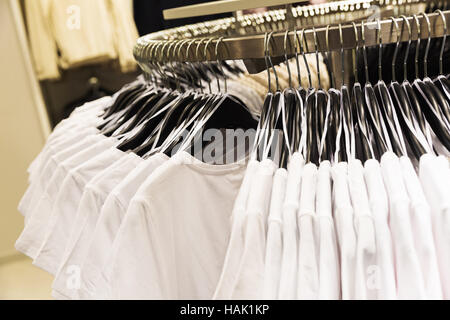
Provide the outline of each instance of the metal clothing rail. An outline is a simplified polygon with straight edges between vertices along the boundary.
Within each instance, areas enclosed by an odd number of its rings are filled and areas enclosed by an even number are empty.
[[[154,40],[162,40],[188,38],[219,34],[229,36],[250,35],[267,31],[263,26],[268,26],[269,31],[279,31],[284,30],[288,27],[296,26],[323,25],[332,24],[337,21],[342,22],[353,21],[364,18],[377,13],[375,10],[379,10],[382,15],[385,13],[391,15],[408,14],[411,12],[419,12],[424,11],[427,3],[434,0],[340,0],[326,3],[294,6],[289,8],[290,12],[285,8],[250,14],[241,15],[234,17],[225,18],[193,24],[183,26],[164,30],[146,35],[144,38]]]
[[[382,44],[394,43],[400,41],[417,40],[419,36],[423,39],[439,37],[449,33],[450,27],[450,10],[443,11],[444,20],[439,13],[428,14],[430,34],[428,30],[428,24],[422,14],[417,16],[421,30],[418,31],[417,25],[413,16],[406,17],[410,25],[411,35],[402,18],[395,18],[399,29],[396,29],[395,25],[391,19],[386,19],[379,21],[364,22],[364,44],[362,40],[361,22],[356,24],[358,35],[356,39],[354,26],[350,24],[341,25],[341,31],[337,25],[304,30],[304,39],[303,52],[307,53],[336,51],[350,49],[364,45],[368,47],[378,45],[380,39]],[[135,47],[134,53],[137,61],[157,61],[161,62],[176,61],[187,61],[191,62],[198,61],[230,60],[241,59],[260,59],[265,57],[264,42],[265,34],[237,37],[225,37],[219,40],[218,37],[213,37],[201,39],[183,40],[155,40],[150,36],[140,38]],[[289,56],[295,53],[294,41],[301,39],[302,30],[297,29],[297,38],[293,29],[288,32],[286,51],[284,46],[285,32],[273,33],[271,37],[269,50],[272,57],[283,56],[286,52]],[[177,52],[169,50],[178,48]],[[380,26],[381,33],[377,33]],[[218,41],[222,42],[216,46]],[[173,44],[178,42],[178,46]],[[189,52],[185,51],[189,47]],[[199,52],[203,54],[194,54]]]
[[[163,16],[165,20],[178,19],[183,18],[203,16],[225,13],[234,12],[241,10],[245,10],[266,7],[289,6],[292,4],[293,0],[221,0],[219,1],[215,1],[192,5],[184,6],[176,8],[163,10]],[[409,1],[405,0],[379,0],[342,0],[327,3],[307,5],[298,6],[297,9],[292,8],[294,16],[296,13],[301,14],[304,12],[309,12],[312,10],[329,10],[335,8],[340,8],[340,10],[344,11],[353,6],[360,6],[365,3],[372,3],[378,5],[401,4]],[[297,1],[297,3],[302,2],[309,3],[306,1]]]
[[[202,16],[224,13],[257,8],[278,6],[291,4],[293,0],[223,0],[217,1],[203,3],[194,5],[190,5],[166,10],[163,11],[163,16],[165,20],[184,18]]]

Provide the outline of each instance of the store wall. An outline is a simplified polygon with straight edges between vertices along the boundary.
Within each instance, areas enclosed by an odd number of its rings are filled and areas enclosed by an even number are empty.
[[[17,210],[17,205],[27,186],[27,167],[42,147],[49,130],[48,120],[37,80],[34,75],[28,50],[26,36],[19,4],[17,0],[0,0],[0,153],[0,259],[17,253],[14,248],[14,243],[23,228],[23,217]]]

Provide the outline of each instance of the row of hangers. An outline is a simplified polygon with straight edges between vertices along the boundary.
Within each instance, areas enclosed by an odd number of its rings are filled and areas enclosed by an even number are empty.
[[[120,141],[118,148],[124,151],[132,151],[145,158],[159,151],[170,154],[179,149],[190,150],[198,141],[199,134],[210,128],[257,129],[252,155],[261,159],[270,156],[275,157],[271,149],[277,133],[282,132],[282,144],[279,165],[285,167],[291,154],[296,151],[302,152],[307,162],[318,163],[323,160],[345,161],[350,158],[367,159],[380,157],[385,151],[392,151],[399,155],[411,153],[418,159],[423,153],[434,152],[436,141],[431,138],[434,133],[445,149],[450,150],[449,122],[450,85],[446,77],[442,75],[442,58],[447,30],[444,13],[438,11],[445,27],[440,58],[440,75],[433,80],[425,73],[423,79],[416,78],[412,83],[405,79],[401,84],[394,79],[388,86],[381,77],[381,63],[379,63],[380,79],[373,87],[369,81],[362,85],[358,82],[356,69],[358,52],[362,51],[366,73],[368,69],[364,23],[361,23],[361,37],[353,22],[357,44],[353,65],[356,82],[350,89],[345,83],[339,88],[323,89],[320,82],[319,53],[315,42],[316,64],[319,88],[315,89],[311,84],[311,71],[306,62],[307,43],[304,38],[305,28],[300,32],[295,31],[295,63],[299,80],[301,85],[299,56],[303,56],[309,81],[308,88],[293,86],[288,56],[289,30],[285,32],[284,51],[290,87],[282,92],[279,87],[277,71],[273,64],[269,49],[273,32],[265,34],[264,48],[268,85],[268,91],[258,122],[253,118],[248,109],[236,98],[226,93],[226,80],[228,76],[242,74],[243,70],[233,64],[221,60],[218,48],[225,43],[220,38],[213,43],[213,37],[206,41],[203,54],[210,48],[214,51],[216,61],[203,63],[172,62],[163,64],[158,61],[139,61],[148,81],[133,83],[122,90],[103,116],[104,122],[98,127],[104,135],[117,137]],[[194,41],[185,40],[151,46],[148,50],[170,55],[179,54],[185,44],[187,56]],[[420,23],[417,16],[422,16],[428,27],[427,49],[423,60],[426,71],[431,28],[427,14],[414,15],[415,23]],[[212,76],[217,81],[219,92],[199,91],[201,84],[213,81]],[[411,27],[408,20],[403,15],[401,33],[405,28],[409,33],[408,48],[411,41]],[[398,45],[401,35],[397,19],[392,18]],[[277,91],[271,92],[271,75],[275,76]],[[381,61],[382,43],[380,37],[379,46],[379,61]],[[397,50],[395,50],[392,66],[397,62]],[[408,63],[405,54],[404,67]],[[418,66],[418,52],[415,61]],[[341,58],[344,50],[342,45]]]
[[[198,133],[211,128],[241,128],[245,130],[256,127],[257,122],[247,108],[236,98],[224,92],[212,92],[211,87],[204,91],[201,83],[211,82],[211,75],[220,73],[224,76],[224,69],[233,74],[240,74],[244,71],[235,65],[217,61],[217,63],[201,64],[176,64],[162,65],[158,63],[140,63],[147,81],[138,81],[131,84],[121,90],[111,106],[107,108],[103,116],[104,122],[98,127],[103,135],[116,137],[121,141],[117,148],[123,151],[131,151],[144,158],[158,152],[163,152],[169,155],[173,154],[175,146],[187,151],[198,142]],[[177,46],[171,46],[172,52],[179,52]],[[219,77],[217,78],[218,88],[221,88]],[[186,136],[181,135],[187,132]]]
[[[307,162],[318,163],[323,160],[346,161],[352,158],[364,160],[374,158],[378,159],[387,151],[391,151],[400,156],[412,156],[418,160],[422,154],[436,152],[436,142],[441,153],[441,145],[450,152],[450,103],[450,82],[442,73],[443,55],[447,30],[444,13],[438,10],[445,27],[440,53],[439,66],[439,75],[432,80],[427,73],[428,54],[431,38],[428,37],[424,60],[424,78],[420,79],[418,73],[419,45],[417,45],[415,58],[416,78],[411,84],[406,77],[406,71],[408,52],[411,41],[411,26],[405,15],[400,18],[402,22],[401,33],[406,28],[409,35],[408,48],[403,61],[404,79],[400,84],[395,78],[395,67],[401,35],[396,18],[391,18],[397,36],[396,47],[392,60],[393,80],[389,85],[383,81],[381,60],[383,49],[380,35],[378,43],[378,81],[374,86],[367,80],[363,86],[358,79],[357,64],[358,50],[362,51],[366,79],[369,79],[365,41],[364,22],[361,22],[361,37],[354,22],[353,25],[356,39],[361,39],[362,46],[357,45],[354,51],[353,68],[355,83],[349,88],[345,83],[338,89],[334,87],[327,91],[311,88],[292,88],[283,92],[268,93],[261,117],[260,128],[265,128],[274,129],[278,129],[283,132],[283,143],[281,165],[285,167],[290,154],[296,151],[302,152]],[[272,68],[268,47],[271,33],[266,42],[267,69]],[[341,53],[342,79],[345,72],[344,50],[342,45]],[[421,14],[427,23],[430,36],[431,28],[427,14]],[[262,144],[263,154],[267,155],[267,144]],[[417,15],[413,15],[414,21],[420,23]],[[382,30],[378,19],[378,30]],[[300,37],[300,51],[303,42]],[[433,133],[438,139],[432,139]]]
[[[153,39],[179,39],[188,37],[190,38],[206,36],[232,36],[250,34],[255,34],[273,31],[281,31],[295,27],[304,27],[316,25],[336,24],[340,22],[350,21],[354,21],[366,18],[374,14],[374,8],[378,9],[382,12],[385,10],[391,10],[393,15],[407,14],[419,10],[425,10],[425,3],[430,2],[426,0],[343,0],[327,2],[318,4],[297,5],[299,6],[289,5],[278,9],[274,9],[256,13],[242,14],[231,17],[210,21],[203,22],[165,30],[148,35]],[[438,8],[443,8],[440,4]]]

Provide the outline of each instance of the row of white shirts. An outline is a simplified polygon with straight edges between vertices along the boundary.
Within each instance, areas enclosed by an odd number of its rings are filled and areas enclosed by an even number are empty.
[[[171,157],[158,153],[146,159],[116,149],[118,138],[101,136],[96,128],[100,121],[99,116],[114,98],[106,97],[78,108],[55,128],[42,151],[29,167],[30,184],[19,205],[19,210],[25,217],[25,227],[16,243],[16,248],[33,259],[33,264],[54,275],[53,296],[59,299],[445,299],[450,299],[450,170],[447,158],[433,155],[423,155],[416,171],[409,158],[386,153],[379,162],[375,160],[332,163],[325,161],[318,166],[305,162],[299,153],[292,154],[287,169],[278,168],[270,159],[242,161],[224,165],[207,164],[182,151]]]

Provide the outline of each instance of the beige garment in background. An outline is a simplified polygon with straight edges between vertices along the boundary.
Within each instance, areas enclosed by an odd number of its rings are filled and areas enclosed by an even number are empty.
[[[50,0],[44,0],[40,1],[34,0],[25,0],[25,14],[28,28],[29,40],[30,45],[34,62],[35,71],[39,79],[54,79],[59,78],[60,75],[57,62],[58,60],[57,49],[56,44],[52,35],[51,29],[48,17],[48,13],[49,3]]]
[[[136,63],[133,54],[133,48],[139,35],[138,36],[138,31],[134,21],[133,8],[131,0],[108,0],[109,8],[113,18],[114,34],[115,44],[118,55],[121,72],[128,72],[136,70]]]
[[[40,80],[59,78],[58,66],[64,69],[95,63],[110,61],[118,58],[122,71],[129,71],[135,69],[135,64],[132,54],[133,46],[138,36],[131,10],[130,0],[25,0],[25,9],[31,46],[37,75]]]

